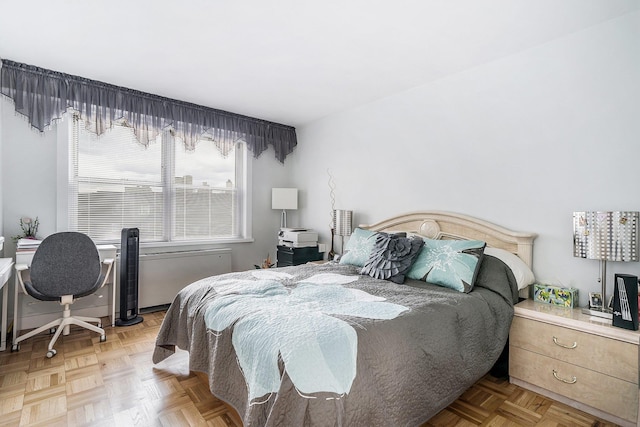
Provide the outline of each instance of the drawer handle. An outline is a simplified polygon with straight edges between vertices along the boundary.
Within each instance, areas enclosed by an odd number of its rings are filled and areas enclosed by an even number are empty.
[[[577,382],[577,379],[574,375],[571,380],[567,380],[559,377],[556,370],[552,370],[553,374],[554,377],[558,380],[564,383],[569,384],[573,384]]]
[[[559,343],[557,337],[553,336],[553,342],[557,345],[564,348],[569,349],[575,349],[577,346],[577,342],[575,342],[570,346]]]

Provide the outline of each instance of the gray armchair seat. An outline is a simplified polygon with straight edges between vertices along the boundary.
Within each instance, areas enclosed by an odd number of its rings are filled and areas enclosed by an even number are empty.
[[[19,351],[19,343],[44,331],[57,329],[48,346],[47,357],[52,358],[57,352],[53,347],[61,334],[69,335],[71,325],[76,325],[100,334],[100,341],[106,341],[106,335],[99,318],[72,316],[69,306],[77,299],[94,293],[106,283],[114,261],[110,259],[101,261],[96,245],[87,235],[76,232],[61,232],[50,235],[42,241],[35,253],[30,267],[23,265],[16,265],[16,273],[23,292],[39,300],[48,301],[57,301],[64,306],[62,317],[50,322],[23,335],[14,338],[12,350]],[[103,274],[103,265],[107,265],[107,271]],[[25,279],[24,274],[29,271],[29,278]]]

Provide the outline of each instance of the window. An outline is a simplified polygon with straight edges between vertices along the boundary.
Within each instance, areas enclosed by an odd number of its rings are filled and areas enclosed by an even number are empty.
[[[212,140],[201,140],[194,151],[186,151],[181,141],[173,137],[170,131],[164,132],[146,148],[137,142],[132,129],[122,125],[116,125],[99,137],[86,130],[82,120],[74,116],[69,136],[68,181],[68,229],[82,232],[101,242],[119,242],[122,228],[139,227],[141,242],[185,242],[239,239],[247,238],[246,181],[247,158],[244,143],[236,143],[227,156],[223,156]]]

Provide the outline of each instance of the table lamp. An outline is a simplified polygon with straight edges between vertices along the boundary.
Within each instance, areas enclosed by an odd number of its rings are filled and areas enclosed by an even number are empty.
[[[295,210],[298,208],[298,190],[295,188],[272,188],[272,209],[282,209],[281,222],[281,228],[286,228],[287,226],[286,209]]]
[[[334,223],[335,235],[341,236],[341,255],[344,250],[344,237],[352,235],[352,220],[353,212],[350,210],[341,210],[337,209],[339,210],[334,210]]]
[[[612,314],[607,305],[606,290],[606,261],[619,261],[626,262],[639,260],[638,251],[638,234],[639,212],[625,211],[618,211],[606,212],[593,211],[589,212],[573,212],[574,243],[574,257],[599,260],[601,264],[600,270],[601,296],[602,308],[594,307],[582,310],[585,314],[612,319]]]

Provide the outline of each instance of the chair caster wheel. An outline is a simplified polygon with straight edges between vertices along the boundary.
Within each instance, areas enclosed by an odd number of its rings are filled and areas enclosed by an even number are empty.
[[[106,342],[107,338],[106,335],[101,335],[100,338],[100,342]]]
[[[49,332],[50,335],[55,334],[55,333],[57,329],[55,328],[51,328],[50,327]]]
[[[49,358],[50,358],[54,357],[57,353],[58,352],[54,349],[50,349],[46,354],[46,357]]]
[[[11,350],[11,352],[16,352],[20,350],[20,345],[16,344],[18,345],[12,345]]]

